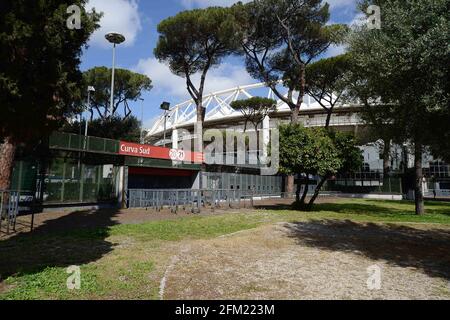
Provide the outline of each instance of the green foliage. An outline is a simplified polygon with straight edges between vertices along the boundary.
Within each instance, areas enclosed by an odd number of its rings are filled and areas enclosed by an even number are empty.
[[[330,131],[329,135],[333,142],[333,143],[337,150],[338,156],[342,161],[340,169],[338,171],[343,174],[350,173],[360,170],[363,165],[364,160],[362,154],[361,149],[357,145],[356,139],[352,134],[335,131]]]
[[[438,137],[429,135],[430,128],[435,126],[435,120],[439,117],[450,112],[450,100],[448,86],[448,67],[450,63],[450,48],[447,44],[449,31],[449,13],[447,0],[426,1],[416,0],[409,1],[397,0],[375,0],[363,2],[360,9],[364,10],[368,5],[373,4],[380,6],[382,14],[382,25],[380,30],[369,30],[363,26],[358,29],[350,36],[349,47],[353,65],[353,75],[351,93],[370,107],[380,103],[391,106],[383,118],[397,129],[397,134],[421,143],[425,143]],[[448,131],[448,125],[440,128],[444,132]]]
[[[348,54],[344,54],[338,56],[322,59],[307,66],[306,71],[306,90],[309,95],[315,98],[327,113],[326,129],[329,127],[332,114],[336,105],[341,99],[346,88],[347,84],[347,75],[349,71],[351,62]],[[288,87],[296,86],[296,84],[289,83]],[[287,83],[293,79],[286,79]]]
[[[334,94],[340,97],[346,86],[345,77],[350,68],[351,61],[349,55],[344,54],[338,56],[322,59],[307,66],[306,70],[307,88],[308,93],[318,100],[323,98],[327,102],[334,102],[334,98],[330,96]]]
[[[306,174],[321,175],[336,174],[343,165],[343,161],[340,156],[341,154],[335,145],[325,129],[319,128],[305,128],[299,124],[280,125],[280,171],[285,174]]]
[[[353,63],[353,73],[352,86],[349,91],[364,104],[368,110],[376,108],[381,104],[389,106],[388,112],[380,122],[390,124],[394,129],[395,138],[409,140],[414,144],[415,162],[415,194],[417,214],[425,214],[421,183],[423,175],[422,166],[424,145],[438,146],[437,151],[450,145],[438,142],[448,131],[448,123],[437,129],[444,133],[435,135],[431,129],[441,124],[438,118],[450,114],[450,97],[448,82],[448,67],[450,63],[450,46],[448,46],[449,20],[448,0],[425,1],[417,0],[406,1],[400,0],[366,0],[360,5],[363,13],[367,6],[373,4],[381,8],[381,29],[371,30],[363,26],[354,31],[349,40],[349,48]]]
[[[37,1],[13,0],[3,0],[0,4],[0,77],[0,104],[2,108],[0,120],[0,137],[9,137],[18,142],[28,142],[39,139],[59,126],[66,117],[70,117],[76,110],[81,94],[79,90],[82,78],[79,68],[82,49],[86,44],[90,36],[98,26],[100,15],[95,12],[88,13],[82,10],[81,21],[82,27],[79,31],[67,29],[66,22],[69,17],[66,11],[69,6],[74,4],[83,7],[87,1],[83,0],[73,0],[67,1],[59,0]]]
[[[355,140],[352,136],[337,132],[327,130],[323,128],[305,128],[299,124],[280,125],[280,172],[290,175],[297,174],[308,177],[305,181],[305,186],[309,185],[309,175],[321,176],[321,180],[317,186],[314,195],[306,207],[305,202],[308,189],[305,187],[303,195],[300,199],[300,182],[297,186],[297,199],[296,208],[311,210],[314,203],[318,196],[320,191],[327,179],[338,173],[346,173],[354,171],[361,168],[363,162],[361,151],[357,148]]]
[[[242,100],[237,100],[232,102],[231,105],[232,108],[241,112],[245,119],[245,130],[247,127],[247,123],[250,122],[254,125],[255,129],[259,126],[266,117],[272,112],[276,110],[277,104],[275,100],[261,97],[253,97],[248,99]]]
[[[181,76],[191,75],[214,65],[220,63],[221,58],[231,53],[234,48],[234,40],[232,36],[235,31],[235,26],[234,19],[227,8],[215,7],[210,7],[205,9],[198,9],[182,12],[173,17],[168,18],[162,21],[158,26],[158,31],[160,35],[157,46],[154,51],[156,57],[162,61],[167,62],[174,73]]]
[[[247,69],[253,77],[268,84],[278,97],[290,106],[292,110],[300,107],[305,89],[305,67],[315,58],[327,50],[331,44],[342,42],[344,33],[348,29],[341,25],[326,26],[329,19],[329,4],[322,4],[322,0],[309,0],[305,1],[293,0],[260,0],[250,2],[244,5],[240,3],[233,7],[240,25],[242,38],[241,40],[242,52],[245,56]],[[277,83],[282,80],[287,80],[283,83],[291,90],[287,97],[277,89]],[[293,101],[292,93],[293,89],[299,89],[301,93],[298,101]]]
[[[118,140],[140,143],[141,123],[137,118],[133,116],[123,119],[117,116],[115,116],[105,119],[100,118],[88,123],[88,135],[90,136]],[[65,125],[61,130],[68,133],[78,134],[83,133],[84,135],[85,121],[79,122],[78,121],[73,123]]]
[[[236,47],[236,37],[237,29],[234,17],[229,8],[214,7],[210,7],[205,9],[196,9],[179,13],[175,16],[165,19],[158,25],[159,39],[154,52],[155,57],[161,61],[168,64],[172,72],[177,75],[186,78],[187,89],[197,106],[197,116],[199,121],[204,121],[205,111],[202,104],[203,100],[203,92],[207,74],[210,68],[220,63],[222,59],[235,51]],[[191,76],[198,72],[201,74],[200,83],[197,85],[192,82]]]
[[[130,110],[128,107],[128,101],[136,101],[141,98],[142,93],[152,89],[152,81],[147,76],[124,69],[115,69],[115,75],[114,98],[113,115],[116,115],[120,106],[124,105],[124,115],[126,119],[130,114]],[[95,92],[91,92],[90,97],[90,105],[92,110],[96,110],[99,116],[105,119],[110,116],[110,105],[111,83],[112,70],[105,67],[96,67],[83,72],[83,88],[87,89],[89,85],[95,87]],[[83,90],[83,98],[85,102],[87,98],[87,91]]]
[[[428,143],[434,156],[441,158],[444,162],[450,163],[450,131],[449,127],[450,121],[450,112],[443,110],[439,112],[434,112],[429,116],[432,118],[427,121],[433,125],[429,129]]]

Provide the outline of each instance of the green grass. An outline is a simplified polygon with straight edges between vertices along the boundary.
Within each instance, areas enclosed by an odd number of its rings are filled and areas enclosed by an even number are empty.
[[[413,203],[401,201],[347,200],[342,199],[338,203],[317,204],[313,212],[300,212],[281,208],[269,210],[257,210],[245,213],[231,213],[222,215],[181,218],[177,220],[155,221],[134,225],[120,225],[94,230],[74,230],[68,233],[57,233],[42,235],[22,236],[0,242],[0,278],[7,278],[4,282],[7,288],[0,295],[0,299],[101,299],[105,298],[144,299],[153,299],[157,298],[159,280],[155,266],[160,260],[158,249],[167,244],[177,244],[189,239],[208,239],[277,222],[305,221],[313,219],[340,219],[360,222],[399,223],[403,224],[412,223],[439,224],[445,227],[450,226],[450,203],[426,203],[427,214],[423,216],[415,216]],[[82,285],[81,290],[70,291],[66,289],[67,269],[69,265],[80,265],[82,273]],[[129,247],[121,248],[116,245],[126,240],[130,242]]]

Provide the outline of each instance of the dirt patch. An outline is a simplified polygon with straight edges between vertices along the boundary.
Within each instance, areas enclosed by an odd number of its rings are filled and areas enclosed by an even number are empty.
[[[224,206],[220,208],[204,208],[201,214],[193,214],[187,210],[180,209],[176,214],[167,209],[160,211],[141,209],[129,209],[121,210],[117,209],[81,210],[73,211],[69,210],[58,212],[47,212],[35,215],[34,222],[34,232],[44,233],[58,231],[65,231],[81,229],[96,229],[121,224],[139,224],[151,221],[156,221],[180,219],[195,216],[207,216],[252,211],[249,200],[246,202],[242,202],[240,207],[235,206],[231,208]],[[4,224],[0,233],[0,239],[3,240],[19,234],[30,232],[31,224],[31,215],[18,216],[16,227],[16,231],[11,230],[9,236],[6,233]],[[292,199],[266,199],[254,202],[254,208],[259,210],[270,209],[287,209],[292,203]],[[327,198],[318,200],[320,201],[333,202],[337,199],[331,198]]]
[[[178,261],[166,277],[165,299],[172,299],[450,299],[447,276],[432,276],[422,268],[413,265],[397,263],[388,257],[370,255],[350,246],[344,250],[327,248],[310,243],[311,229],[298,230],[299,225],[282,223],[236,234],[230,237],[223,237],[207,241],[195,241],[191,243],[189,251],[178,257]],[[375,265],[381,269],[381,290],[369,290],[367,283],[369,277],[368,268]],[[339,236],[339,228],[347,228],[346,233],[356,226],[336,226],[336,232],[327,228],[328,234],[320,233],[332,243],[346,245]],[[402,239],[397,254],[406,248],[413,250],[418,238]],[[372,240],[378,242],[381,250],[387,240],[382,232],[378,234],[374,231],[370,236]],[[436,248],[436,263],[446,262],[447,254],[438,258],[441,248]],[[389,244],[394,247],[388,254],[395,254],[395,244]],[[429,262],[425,257],[419,255],[423,263]]]
[[[9,290],[13,289],[13,286],[11,285],[9,285],[4,282],[0,282],[0,295],[4,293],[9,291]]]

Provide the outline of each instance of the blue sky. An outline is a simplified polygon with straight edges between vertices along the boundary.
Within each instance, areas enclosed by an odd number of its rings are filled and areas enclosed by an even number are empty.
[[[159,106],[162,101],[169,101],[174,105],[189,99],[184,84],[184,80],[171,74],[167,66],[158,62],[152,54],[158,38],[157,26],[160,21],[179,12],[187,9],[217,5],[226,6],[238,1],[232,0],[89,0],[88,9],[94,7],[105,14],[100,23],[101,27],[91,38],[88,49],[84,51],[82,62],[82,70],[86,70],[95,66],[105,66],[110,67],[112,62],[112,48],[104,38],[104,34],[110,31],[117,31],[123,33],[128,40],[117,49],[117,66],[146,74],[152,79],[154,88],[144,95],[144,125],[149,126],[154,118],[160,114]],[[208,78],[206,92],[221,90],[233,87],[257,82],[248,75],[242,65],[241,59],[234,57],[224,60],[221,65],[210,72]],[[356,0],[324,0],[331,5],[331,22],[338,23],[349,23],[353,21],[357,13],[356,8]],[[141,113],[141,104],[132,104],[133,113],[139,118]],[[334,55],[342,52],[342,48],[332,48],[327,55]]]

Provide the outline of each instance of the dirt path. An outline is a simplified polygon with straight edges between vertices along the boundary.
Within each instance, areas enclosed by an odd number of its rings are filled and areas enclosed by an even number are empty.
[[[178,254],[175,264],[166,272],[164,294],[164,299],[450,299],[449,270],[448,244],[450,237],[450,230],[427,231],[404,227],[389,227],[385,225],[341,224],[330,225],[319,223],[290,224],[282,223],[207,241],[194,241],[189,244],[189,249]],[[369,276],[367,268],[376,265],[381,269],[381,290],[369,290],[367,284]],[[353,241],[362,241],[357,237],[363,231],[368,240],[363,244],[367,249],[356,246]],[[423,239],[426,244],[415,244],[416,236]],[[386,243],[388,235],[395,243]],[[351,236],[352,232],[357,238]]]

